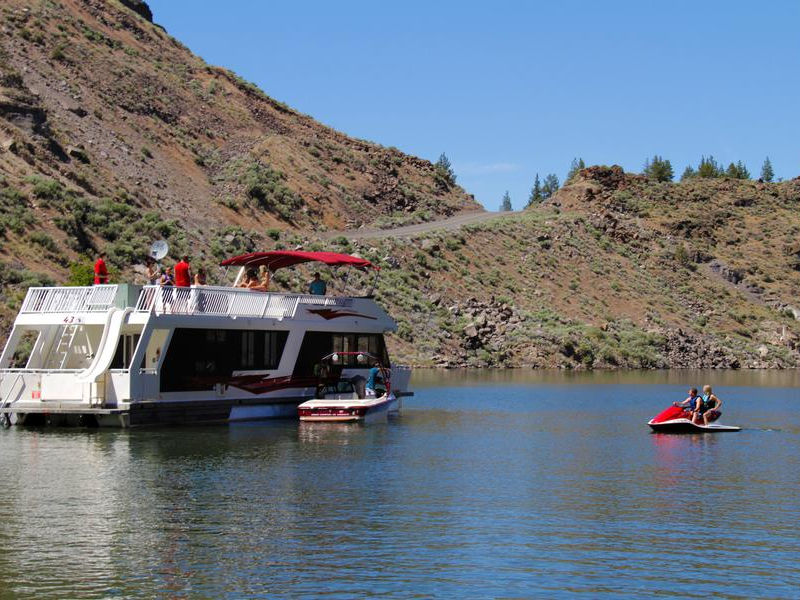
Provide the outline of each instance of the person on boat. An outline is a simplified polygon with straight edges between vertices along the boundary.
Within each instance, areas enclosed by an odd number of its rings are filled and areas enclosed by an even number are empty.
[[[367,398],[374,398],[377,396],[376,391],[376,383],[380,380],[382,383],[382,374],[377,361],[375,361],[372,366],[369,372],[366,383],[365,390]]]
[[[271,275],[270,271],[267,267],[262,265],[260,268],[260,274],[259,278],[260,284],[264,291],[268,291],[271,279]]]
[[[697,388],[693,387],[689,389],[687,398],[680,402],[673,402],[673,406],[680,407],[689,412],[693,412],[696,408],[698,397],[698,392]]]
[[[107,268],[105,262],[106,252],[100,252],[97,260],[94,265],[94,285],[105,284],[109,283],[109,277]]]
[[[188,256],[184,255],[180,261],[174,266],[174,276],[176,303],[176,310],[181,313],[188,307],[190,292],[190,288],[192,281],[191,269],[188,260]]]
[[[181,261],[176,264],[174,268],[175,280],[175,286],[180,287],[190,287],[192,279],[190,266],[188,260],[188,256],[184,255]]]
[[[243,287],[251,290],[258,291],[267,291],[267,287],[266,289],[259,280],[257,273],[254,269],[247,269],[244,281],[238,287]]]
[[[713,420],[719,417],[721,413],[720,409],[722,405],[722,401],[714,394],[710,385],[703,386],[703,395],[698,398],[692,416],[692,421],[699,426],[700,417],[702,417],[704,426],[708,426],[709,419]]]
[[[199,267],[194,276],[193,282],[195,286],[203,286],[207,285],[206,272],[203,267]],[[196,296],[196,305],[198,312],[205,312],[206,302],[206,292],[197,289]]]
[[[160,273],[154,259],[148,257],[146,260],[146,271],[145,275],[147,280],[147,285],[158,285]]]
[[[245,288],[249,288],[251,285],[252,279],[255,278],[255,271],[252,269],[247,269],[244,276],[240,282],[237,287]]]
[[[162,269],[161,275],[159,279],[159,286],[161,286],[162,292],[162,299],[165,309],[167,308],[171,309],[173,300],[173,291],[174,281],[172,275],[172,269],[168,266],[164,266]]]
[[[309,294],[314,295],[325,295],[326,291],[327,285],[325,281],[321,279],[319,272],[314,272],[314,279],[309,283],[308,288]]]

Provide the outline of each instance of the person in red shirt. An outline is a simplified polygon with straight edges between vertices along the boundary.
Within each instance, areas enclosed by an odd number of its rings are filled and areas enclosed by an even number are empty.
[[[106,255],[104,252],[101,252],[94,266],[94,284],[108,284],[109,278],[107,268],[104,259]]]
[[[174,268],[175,282],[176,287],[190,287],[192,279],[190,270],[190,266],[188,262],[188,256],[183,256],[181,261],[176,264]]]

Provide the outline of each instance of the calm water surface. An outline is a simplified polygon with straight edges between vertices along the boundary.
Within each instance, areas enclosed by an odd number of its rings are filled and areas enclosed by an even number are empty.
[[[413,597],[661,597],[800,598],[800,377],[795,373],[698,373],[680,372],[572,375],[515,371],[498,373],[431,372],[415,374],[416,396],[406,401],[402,418],[384,425],[304,425],[291,421],[224,426],[124,431],[0,430],[0,597]],[[673,436],[648,433],[646,421],[691,386],[711,382],[725,402],[722,421],[746,427],[739,433]]]

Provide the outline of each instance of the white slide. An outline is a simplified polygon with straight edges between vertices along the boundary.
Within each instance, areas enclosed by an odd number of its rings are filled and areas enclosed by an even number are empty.
[[[121,329],[128,315],[133,309],[129,307],[124,309],[114,308],[109,309],[102,337],[99,346],[92,363],[87,369],[78,374],[77,378],[82,381],[94,381],[108,369],[114,358],[119,340]]]

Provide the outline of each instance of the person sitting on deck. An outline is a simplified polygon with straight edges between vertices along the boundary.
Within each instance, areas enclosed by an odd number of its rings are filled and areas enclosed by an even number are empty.
[[[262,265],[260,268],[260,275],[259,279],[260,281],[260,285],[264,291],[268,291],[271,279],[271,274],[270,269]]]
[[[257,272],[253,269],[248,269],[245,276],[244,280],[239,285],[239,287],[243,287],[251,290],[258,291],[267,291],[267,288],[262,285],[258,278]]]
[[[314,278],[309,284],[308,288],[309,294],[314,295],[325,295],[327,286],[325,281],[320,278],[320,272],[314,272]]]

